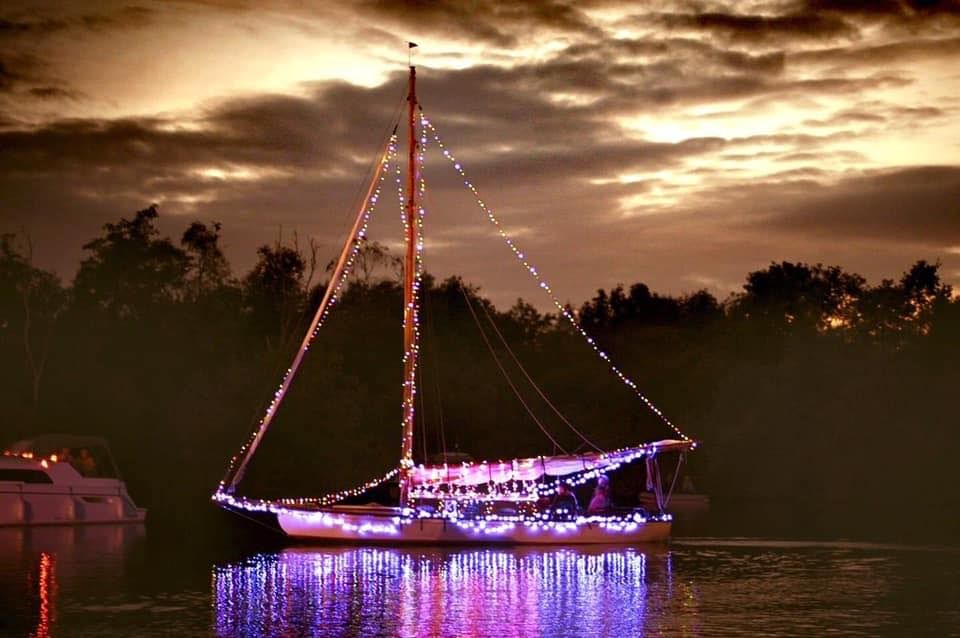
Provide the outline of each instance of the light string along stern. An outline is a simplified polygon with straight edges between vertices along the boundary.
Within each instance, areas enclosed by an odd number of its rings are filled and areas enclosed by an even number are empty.
[[[313,319],[313,325],[306,335],[291,366],[286,371],[264,415],[248,439],[231,459],[225,476],[213,496],[214,500],[223,500],[221,495],[233,490],[241,478],[246,465],[269,426],[293,379],[302,360],[320,329],[326,321],[332,309],[340,299],[342,291],[351,273],[367,233],[371,217],[380,198],[382,187],[391,162],[399,165],[397,146],[398,137],[395,131],[391,136],[378,167],[378,174],[371,183],[371,189],[348,239],[338,264],[339,272],[335,269],[331,277],[332,286],[327,291]],[[346,252],[347,245],[351,249]]]
[[[500,222],[481,197],[478,190],[468,177],[462,165],[442,142],[436,129],[425,115],[421,114],[422,125],[431,132],[434,141],[443,154],[463,180],[465,187],[472,193],[479,208],[485,213],[488,220],[495,228],[517,260],[534,279],[542,290],[547,294],[553,304],[583,338],[590,347],[609,367],[612,372],[664,423],[684,441],[689,441],[690,437],[684,433],[648,398],[640,390],[637,384],[615,365],[608,354],[598,346],[594,339],[583,329],[571,312],[566,309],[542,275],[504,230]]]

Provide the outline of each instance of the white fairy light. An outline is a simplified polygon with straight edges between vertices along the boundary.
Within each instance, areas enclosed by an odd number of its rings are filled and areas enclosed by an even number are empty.
[[[550,286],[540,273],[531,263],[502,227],[498,219],[483,200],[474,184],[467,178],[466,173],[460,162],[455,157],[444,145],[440,139],[436,129],[426,117],[420,116],[423,126],[429,129],[437,146],[441,149],[444,156],[463,179],[464,185],[473,194],[479,208],[485,213],[488,220],[496,229],[523,268],[538,282],[540,288],[546,292],[554,306],[569,322],[598,356],[607,363],[610,369],[648,408],[685,441],[691,440],[658,407],[640,391],[637,385],[612,362],[608,354],[602,350],[563,305]]]

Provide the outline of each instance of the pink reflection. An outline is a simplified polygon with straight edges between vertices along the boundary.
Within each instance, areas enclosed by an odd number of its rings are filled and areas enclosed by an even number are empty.
[[[23,587],[13,610],[3,609],[0,613],[6,613],[4,620],[7,624],[0,623],[0,635],[7,625],[17,628],[17,635],[28,635],[32,638],[46,638],[63,635],[57,627],[61,591],[77,591],[79,584],[88,581],[91,566],[101,569],[113,565],[119,567],[131,543],[144,536],[143,525],[122,525],[53,526],[45,527],[0,527],[0,573],[7,572],[24,575],[24,581],[15,587]]]
[[[38,587],[39,609],[37,626],[31,636],[37,638],[49,638],[51,625],[55,621],[57,585],[56,578],[56,562],[54,556],[45,552],[40,555],[38,574]]]
[[[671,590],[668,553],[663,549],[639,551],[619,548],[535,549],[485,549],[291,548],[278,554],[263,554],[213,570],[215,632],[221,636],[246,635],[324,635],[335,634],[426,636],[638,635],[657,631],[661,619],[647,616],[648,598],[656,598],[653,609],[666,609]]]

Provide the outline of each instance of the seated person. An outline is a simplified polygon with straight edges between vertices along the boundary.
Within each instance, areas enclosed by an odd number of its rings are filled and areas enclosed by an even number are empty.
[[[612,504],[610,496],[609,480],[607,476],[601,475],[598,479],[596,487],[587,509],[587,515],[602,515],[610,513]]]
[[[551,502],[550,509],[553,518],[566,519],[571,519],[576,517],[579,513],[579,505],[576,496],[570,487],[565,482],[558,485],[556,494]]]
[[[71,461],[72,464],[83,477],[92,477],[96,476],[97,470],[95,460],[87,448],[83,448],[79,450],[79,455]]]

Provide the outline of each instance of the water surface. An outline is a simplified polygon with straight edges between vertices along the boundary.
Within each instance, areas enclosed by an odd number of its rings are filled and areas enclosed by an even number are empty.
[[[189,538],[155,537],[139,526],[0,530],[0,636],[698,636],[748,635],[755,636],[960,636],[960,552],[957,548],[844,542],[816,542],[718,538],[684,538],[662,547],[507,548],[271,547],[193,546]]]

